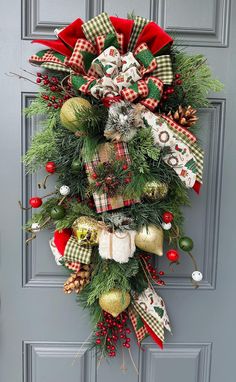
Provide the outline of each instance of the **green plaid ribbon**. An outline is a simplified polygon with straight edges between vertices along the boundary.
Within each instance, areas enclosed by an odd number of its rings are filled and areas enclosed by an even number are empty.
[[[116,35],[116,32],[111,22],[107,13],[102,13],[87,22],[82,25],[82,28],[85,35],[88,40],[95,44],[96,40],[96,37],[102,35],[106,35],[111,34]]]
[[[145,321],[155,334],[159,337],[162,342],[164,342],[164,324],[159,322],[157,322],[159,321],[150,314],[146,313],[146,311],[137,303],[133,303],[133,305],[135,309],[142,318]]]
[[[139,35],[145,26],[150,22],[149,20],[139,16],[136,16],[133,27],[129,43],[128,47],[128,51],[132,51],[135,47]]]
[[[89,264],[90,262],[92,252],[92,248],[90,245],[84,246],[80,246],[77,241],[73,236],[71,236],[66,245],[65,251],[64,254],[64,260],[71,262],[79,262],[85,264]]]
[[[70,73],[70,71],[71,71],[69,67],[62,65],[50,62],[47,62],[42,64],[41,63],[40,67],[51,70],[57,71],[61,71],[65,72]]]
[[[169,55],[162,55],[164,56],[159,56],[155,58],[157,64],[157,68],[151,74],[159,78],[163,83],[168,85],[172,84],[173,79],[173,75],[172,64],[171,59]]]

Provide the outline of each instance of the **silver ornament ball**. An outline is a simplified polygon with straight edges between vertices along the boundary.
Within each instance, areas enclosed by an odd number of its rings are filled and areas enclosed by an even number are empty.
[[[68,186],[64,185],[62,186],[61,186],[59,191],[62,196],[67,196],[70,192],[70,188]]]
[[[200,282],[203,278],[203,276],[201,272],[199,271],[194,271],[192,274],[192,279],[197,282]]]
[[[40,231],[40,227],[39,223],[32,223],[31,228],[32,232],[36,233]]]

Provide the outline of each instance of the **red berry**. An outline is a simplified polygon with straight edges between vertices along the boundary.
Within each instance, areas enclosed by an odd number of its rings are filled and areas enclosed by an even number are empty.
[[[177,262],[179,259],[179,254],[176,250],[172,249],[169,250],[169,252],[168,250],[166,255],[169,261],[173,262]]]
[[[168,211],[167,211],[163,213],[162,218],[163,222],[166,223],[170,223],[172,222],[174,217],[172,213]]]
[[[177,80],[176,83],[176,85],[181,85],[182,84],[182,80]]]
[[[41,79],[39,78],[37,78],[36,81],[37,83],[41,83]]]
[[[49,96],[48,95],[44,95],[43,97],[45,100],[49,100]]]
[[[59,105],[56,103],[54,103],[53,107],[55,108],[53,109],[58,109]]]
[[[94,179],[97,179],[98,177],[99,176],[95,173],[94,173],[90,176]]]
[[[52,103],[50,101],[48,104],[48,107],[51,107],[52,105]]]
[[[97,345],[101,344],[101,339],[97,339],[96,342],[96,344],[99,344]]]
[[[55,101],[56,99],[55,95],[54,97],[53,95],[51,98],[52,101]]]
[[[48,85],[49,83],[49,79],[48,81],[47,79],[43,81],[44,85]]]
[[[50,90],[53,92],[55,92],[57,88],[56,89],[56,85],[55,87],[54,85],[50,87]]]
[[[176,79],[178,79],[182,76],[178,73],[176,73],[175,76]]]
[[[51,161],[49,162],[47,162],[45,166],[45,170],[49,173],[55,173],[56,169],[56,167],[55,162]]]
[[[131,181],[131,179],[129,178],[125,178],[124,181],[126,184],[130,183]]]
[[[44,75],[43,78],[45,80],[49,79],[48,78],[48,75]]]
[[[39,208],[42,204],[42,199],[39,197],[33,197],[29,200],[29,204],[30,204],[32,208]]]
[[[126,164],[125,163],[122,167],[124,171],[128,169],[128,165]]]
[[[129,334],[131,333],[131,330],[128,328],[126,328],[126,333]]]
[[[160,276],[163,276],[164,274],[163,270],[162,272],[161,270],[159,273]]]
[[[42,75],[39,71],[37,74],[37,77],[42,77]]]
[[[167,100],[168,98],[168,96],[167,95],[163,95],[162,99],[163,97],[163,100]]]
[[[130,348],[130,343],[125,343],[125,347],[128,348]]]

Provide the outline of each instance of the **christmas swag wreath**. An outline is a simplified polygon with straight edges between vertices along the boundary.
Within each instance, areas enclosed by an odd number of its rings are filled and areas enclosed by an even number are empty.
[[[43,118],[43,129],[33,137],[31,146],[23,159],[29,171],[33,172],[44,165],[47,177],[38,185],[41,190],[46,189],[47,178],[54,174],[58,177],[55,191],[47,195],[31,197],[29,208],[40,209],[26,225],[29,243],[44,228],[54,227],[54,234],[50,241],[50,247],[58,265],[66,268],[70,274],[64,285],[64,292],[68,294],[75,292],[79,303],[90,311],[94,331],[90,341],[97,349],[99,356],[115,357],[120,345],[129,350],[131,325],[139,343],[149,334],[161,348],[164,341],[164,329],[171,330],[165,303],[155,290],[165,285],[163,272],[153,267],[152,255],[163,256],[163,240],[168,243],[167,258],[171,263],[179,263],[180,251],[187,252],[193,261],[192,282],[196,288],[202,277],[192,254],[193,242],[190,237],[184,236],[182,206],[189,204],[188,189],[192,189],[198,193],[202,184],[203,152],[196,137],[197,109],[208,105],[207,96],[209,90],[218,91],[221,87],[219,81],[212,79],[211,72],[203,55],[190,55],[178,49],[169,35],[155,23],[141,17],[123,19],[103,13],[86,22],[78,19],[68,26],[56,32],[57,40],[37,40],[32,42],[43,44],[47,48],[31,56],[29,62],[42,68],[36,77],[40,92],[25,112],[29,117],[41,114]]]

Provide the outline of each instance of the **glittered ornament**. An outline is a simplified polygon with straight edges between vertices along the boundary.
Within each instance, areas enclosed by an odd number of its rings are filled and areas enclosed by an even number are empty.
[[[81,171],[82,167],[81,159],[74,159],[71,165],[71,169],[74,174],[79,173]]]
[[[116,317],[122,312],[129,306],[131,300],[130,295],[128,292],[123,293],[121,290],[117,289],[113,289],[108,292],[101,295],[99,299],[99,304],[101,308],[105,311],[109,313],[114,317]]]
[[[46,163],[45,168],[46,171],[51,174],[55,173],[56,169],[56,167],[55,162],[51,161],[50,161]]]
[[[42,204],[42,199],[39,197],[32,197],[31,199],[30,197],[29,204],[30,204],[32,208],[39,208]]]
[[[50,215],[53,220],[58,220],[62,219],[65,215],[65,210],[63,206],[59,205],[52,207],[51,212],[50,210]]]
[[[66,185],[64,185],[60,187],[59,191],[62,196],[67,196],[70,192],[70,188]]]
[[[163,229],[154,225],[148,225],[150,226],[145,226],[139,231],[137,233],[135,237],[135,243],[138,248],[147,252],[157,254],[155,255],[162,256],[163,254]]]
[[[80,116],[80,112],[87,108],[91,108],[92,107],[89,101],[85,100],[84,98],[79,97],[75,97],[68,99],[63,105],[60,114],[60,119],[62,126],[73,132],[75,132],[80,129],[81,126],[83,122],[84,121],[79,118]]]
[[[161,200],[165,198],[168,192],[168,185],[165,183],[158,181],[150,181],[152,182],[147,182],[144,187],[143,194],[145,197],[151,200]]]
[[[201,272],[199,271],[194,271],[192,274],[192,279],[196,282],[200,282],[203,278],[203,276]]]
[[[97,221],[94,219],[90,217],[86,216],[82,216],[75,220],[72,226],[72,230],[74,235],[77,239],[79,244],[82,245],[97,245],[98,243],[99,237],[100,227]]]
[[[37,233],[40,232],[40,227],[39,223],[32,223],[31,228],[31,229],[33,233]]]
[[[189,237],[181,237],[179,240],[179,245],[180,249],[181,249],[186,252],[190,252],[193,248],[194,244],[192,239]]]
[[[163,213],[162,218],[163,222],[166,223],[170,223],[172,222],[174,217],[172,213],[169,211],[167,211]]]
[[[178,261],[180,256],[179,255],[178,251],[174,250],[175,249],[171,249],[167,251],[166,255],[169,261],[173,262],[177,262]]]

